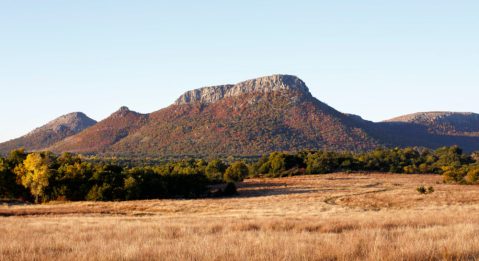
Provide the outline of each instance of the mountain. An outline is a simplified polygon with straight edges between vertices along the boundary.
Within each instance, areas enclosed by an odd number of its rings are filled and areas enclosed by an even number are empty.
[[[152,156],[156,157],[183,156],[201,156],[258,155],[278,151],[295,151],[309,149],[318,150],[366,151],[379,147],[398,147],[415,146],[435,149],[439,147],[457,145],[468,151],[479,151],[479,115],[472,113],[442,112],[424,112],[401,116],[384,122],[371,122],[353,114],[342,113],[313,97],[305,83],[299,78],[289,75],[272,75],[233,84],[205,87],[184,93],[171,106],[149,114],[141,114],[124,107],[103,120],[97,123],[80,113],[70,114],[59,118],[21,138],[0,145],[0,152],[5,152],[18,147],[24,147],[28,150],[46,149],[57,153],[66,152],[122,156]]]
[[[68,137],[78,133],[87,128],[96,124],[96,121],[90,118],[82,112],[75,112],[61,116],[41,127],[37,128],[26,135],[16,139],[5,142],[0,144],[0,153],[5,154],[12,150],[19,148],[24,148],[29,151],[40,150],[50,146],[51,145]]]
[[[121,107],[120,109],[105,119],[77,134],[69,137],[47,148],[47,150],[59,153],[63,152],[86,153],[106,153],[111,146],[127,136],[146,123],[148,119],[148,115],[138,113],[130,110],[126,107]]]
[[[223,85],[203,88],[186,92],[171,106],[150,114],[148,123],[113,146],[110,151],[115,154],[128,155],[256,155],[273,151],[291,151],[305,149],[322,149],[359,151],[373,148],[379,144],[360,128],[346,115],[337,111],[313,97],[305,83],[295,76],[283,75],[273,75],[243,82],[233,85]]]

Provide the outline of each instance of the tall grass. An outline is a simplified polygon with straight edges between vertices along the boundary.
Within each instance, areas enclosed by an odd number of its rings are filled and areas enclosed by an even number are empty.
[[[436,184],[440,177],[430,176],[380,175],[335,175],[265,180],[250,180],[239,189],[243,197],[230,199],[142,201],[131,202],[81,203],[64,203],[36,206],[0,206],[0,212],[6,217],[0,218],[0,260],[474,260],[479,258],[479,187]],[[417,185],[434,185],[435,192],[426,196],[416,192]]]

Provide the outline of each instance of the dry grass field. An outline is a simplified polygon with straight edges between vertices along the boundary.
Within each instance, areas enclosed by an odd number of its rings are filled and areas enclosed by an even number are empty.
[[[162,200],[119,202],[106,202],[52,203],[44,205],[0,205],[0,260],[253,260],[479,260],[479,186],[444,185],[440,176],[426,175],[358,174],[339,174],[308,176],[277,179],[251,179],[241,185],[239,198],[189,200]],[[420,185],[433,186],[436,192],[422,196],[415,190]]]

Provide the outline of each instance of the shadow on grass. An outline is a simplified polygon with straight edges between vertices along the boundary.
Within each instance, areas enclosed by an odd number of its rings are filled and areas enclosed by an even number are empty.
[[[317,190],[312,189],[289,186],[285,183],[279,183],[267,182],[265,183],[241,183],[237,184],[239,193],[236,197],[242,198],[249,197],[257,197],[268,196],[285,195],[300,194],[311,193]]]

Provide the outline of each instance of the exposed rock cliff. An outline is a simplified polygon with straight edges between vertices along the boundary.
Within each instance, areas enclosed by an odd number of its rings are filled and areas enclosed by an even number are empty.
[[[295,92],[302,95],[311,96],[308,88],[304,82],[295,76],[287,75],[274,75],[250,80],[233,85],[225,85],[206,87],[189,91],[182,95],[175,103],[177,105],[200,102],[198,103],[213,103],[225,98],[240,96],[244,94],[254,93],[263,94],[278,91],[288,91]]]

